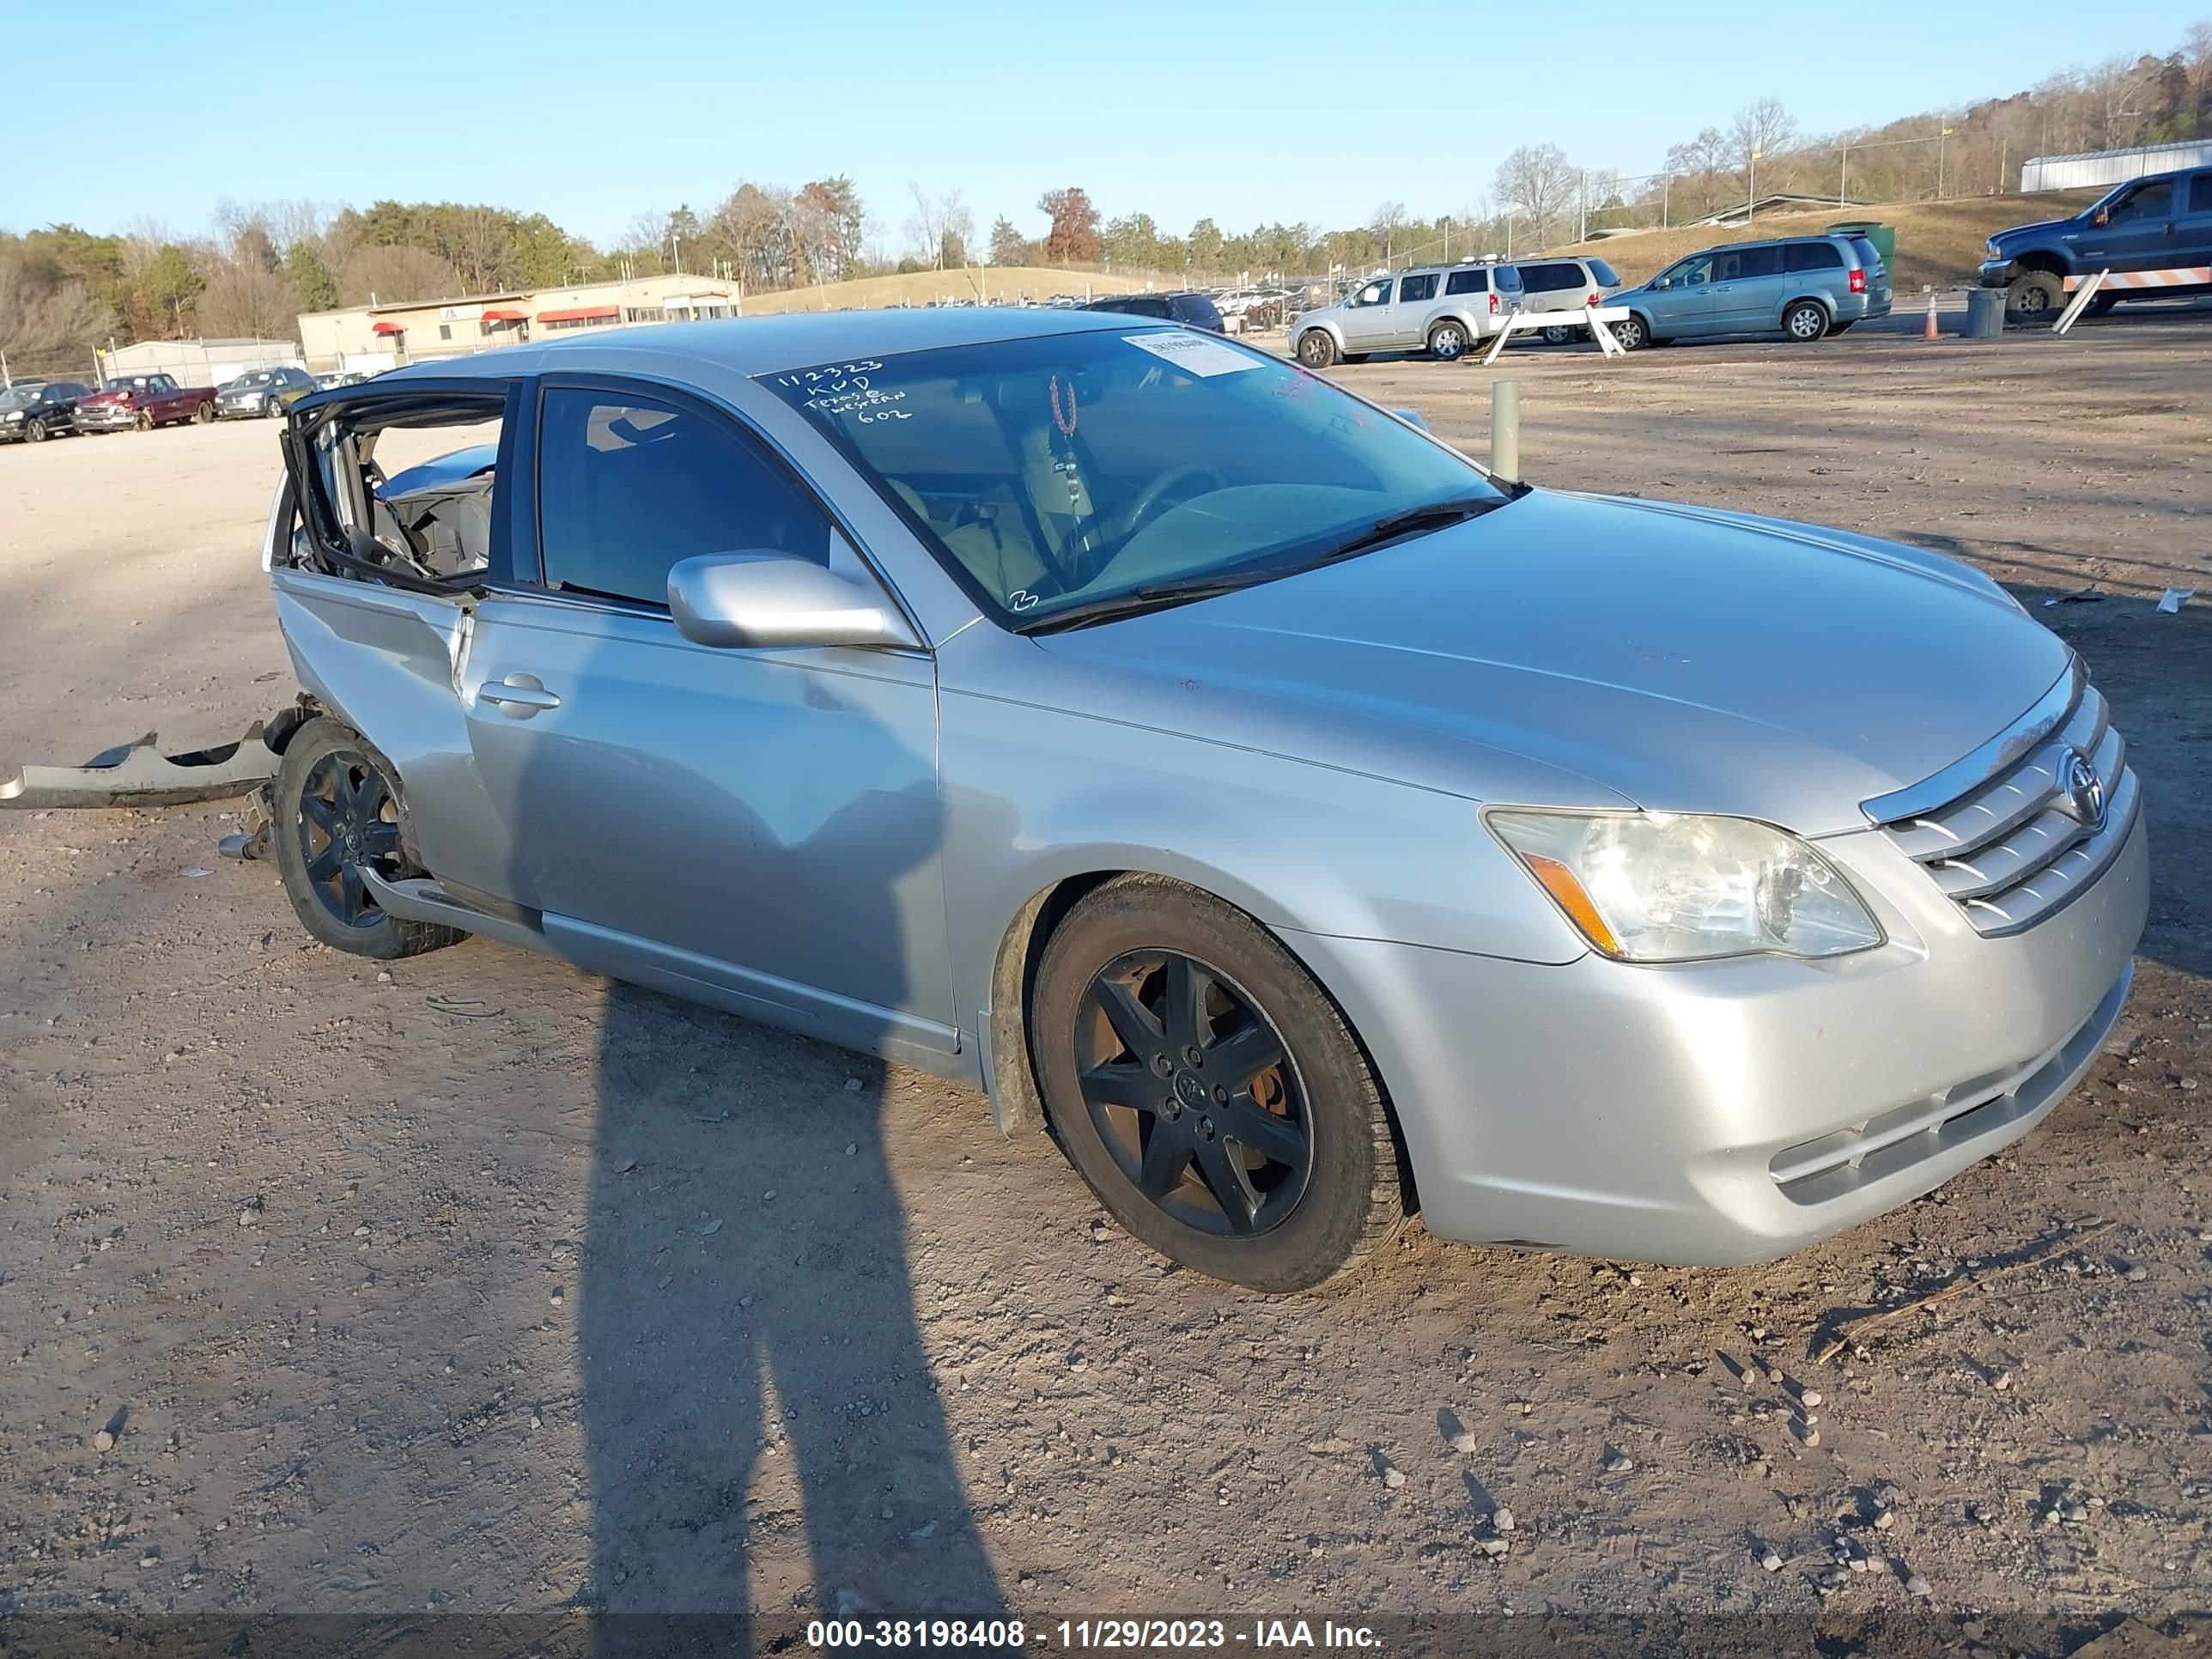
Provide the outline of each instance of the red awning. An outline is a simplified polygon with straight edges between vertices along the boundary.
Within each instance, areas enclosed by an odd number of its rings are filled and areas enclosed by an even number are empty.
[[[372,325],[372,332],[376,335],[386,336],[401,335],[405,331],[403,325],[389,320],[380,320]]]
[[[618,317],[618,308],[612,306],[543,311],[538,313],[538,320],[547,323],[600,319],[613,319]]]
[[[489,322],[521,322],[527,319],[527,313],[523,310],[505,308],[487,308],[481,313],[483,320]]]

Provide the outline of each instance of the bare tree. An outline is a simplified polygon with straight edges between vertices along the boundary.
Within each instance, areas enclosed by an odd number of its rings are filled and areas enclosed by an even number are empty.
[[[1762,97],[1737,112],[1729,130],[1737,161],[1747,163],[1753,155],[1777,156],[1796,140],[1798,132],[1795,120],[1778,98]]]
[[[340,304],[350,306],[373,302],[387,304],[441,298],[455,295],[460,283],[450,264],[426,250],[405,246],[370,245],[356,249],[339,272]]]
[[[1511,152],[1499,166],[1492,185],[1503,212],[1523,214],[1530,222],[1528,241],[1539,246],[1548,240],[1565,212],[1574,205],[1579,187],[1579,174],[1564,151],[1555,145],[1523,146]]]
[[[939,263],[944,229],[939,204],[924,191],[918,182],[909,180],[908,189],[915,210],[902,226],[908,257],[936,266]]]
[[[1370,220],[1370,228],[1382,242],[1384,264],[1393,264],[1395,250],[1407,222],[1407,210],[1403,202],[1386,201],[1376,207]]]
[[[12,373],[81,365],[90,349],[109,331],[112,322],[106,308],[94,301],[82,282],[72,278],[46,282],[19,251],[0,248],[0,351],[9,358]]]
[[[478,294],[496,292],[508,285],[514,278],[514,244],[507,228],[498,213],[489,208],[480,206],[465,209],[460,220],[459,245],[459,272],[466,291]]]
[[[211,336],[275,339],[293,337],[299,303],[283,277],[250,261],[219,258],[205,270],[206,284],[197,303],[201,328]]]
[[[939,228],[938,250],[940,265],[956,249],[961,257],[957,263],[967,264],[975,240],[975,220],[959,190],[954,189],[939,199],[937,218]]]

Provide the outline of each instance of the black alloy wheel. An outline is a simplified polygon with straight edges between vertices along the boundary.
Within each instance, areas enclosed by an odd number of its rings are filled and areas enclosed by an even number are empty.
[[[317,759],[308,771],[300,799],[296,830],[307,882],[327,914],[343,927],[367,929],[379,926],[386,918],[362,878],[364,868],[385,880],[397,878],[402,860],[397,803],[382,773],[357,750],[335,750]]]
[[[1077,1083],[1092,1125],[1122,1172],[1147,1201],[1176,1221],[1206,1233],[1248,1237],[1267,1233],[1287,1218],[1305,1192],[1313,1166],[1305,1097],[1283,1040],[1254,1003],[1219,969],[1176,951],[1132,952],[1109,963],[1091,983],[1078,1032]]]

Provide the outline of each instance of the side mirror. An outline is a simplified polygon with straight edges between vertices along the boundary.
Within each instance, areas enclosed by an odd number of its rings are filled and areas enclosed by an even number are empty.
[[[2109,224],[2111,218],[2110,210],[2099,210],[2093,217],[2093,224],[2102,227]]]
[[[1674,280],[1669,276],[1662,276],[1654,279],[1651,285],[1654,289],[1663,289],[1672,288]]]
[[[679,561],[670,568],[667,586],[669,605],[678,632],[696,643],[719,647],[863,647],[920,648],[921,641],[882,594],[809,561],[769,550],[700,556]]]

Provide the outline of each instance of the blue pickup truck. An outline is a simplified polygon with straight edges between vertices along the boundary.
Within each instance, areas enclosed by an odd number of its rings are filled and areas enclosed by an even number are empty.
[[[2157,174],[2123,183],[2073,218],[2039,222],[2001,231],[1989,240],[1980,272],[1981,286],[2006,289],[2008,321],[2047,320],[2064,302],[2065,278],[2096,273],[2212,267],[2212,166]],[[2091,302],[2090,314],[2099,314],[2124,300],[2160,299],[2212,292],[2212,282],[2100,293]]]

